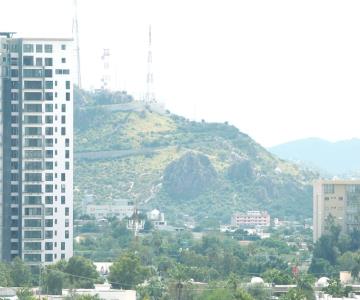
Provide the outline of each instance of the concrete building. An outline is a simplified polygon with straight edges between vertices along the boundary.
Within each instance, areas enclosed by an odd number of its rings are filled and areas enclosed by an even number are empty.
[[[96,204],[89,204],[86,206],[85,213],[93,217],[98,220],[101,219],[109,217],[116,217],[121,220],[125,218],[126,217],[130,217],[133,215],[134,211],[134,205],[133,201],[130,201],[125,199],[121,199],[119,200],[114,200],[112,203],[108,204],[104,204],[100,205]]]
[[[167,224],[164,213],[161,213],[159,210],[155,209],[147,213],[147,217],[148,219],[153,225],[155,229],[162,229],[166,228]]]
[[[331,215],[335,223],[341,226],[342,231],[346,233],[354,229],[360,229],[360,180],[320,180],[313,183],[313,236],[314,242],[318,240],[322,234],[326,231],[326,221]]]
[[[270,226],[270,215],[265,211],[248,211],[245,213],[241,212],[237,212],[232,215],[231,221],[231,225],[237,227],[247,227],[266,226]]]
[[[0,178],[0,225],[0,258],[8,261],[18,256],[31,265],[50,264],[63,258],[68,260],[73,254],[73,99],[72,64],[73,52],[71,39],[34,38],[15,38],[12,33],[0,33],[0,132],[1,136],[0,151],[0,166],[2,170]]]

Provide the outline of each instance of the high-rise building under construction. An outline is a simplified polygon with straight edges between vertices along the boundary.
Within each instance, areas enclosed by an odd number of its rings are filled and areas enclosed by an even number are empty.
[[[71,257],[73,253],[73,97],[72,67],[73,52],[71,39],[36,38],[17,38],[11,33],[0,33],[0,167],[2,171],[0,175],[0,257],[4,260],[10,260],[18,256],[31,265],[48,264]]]

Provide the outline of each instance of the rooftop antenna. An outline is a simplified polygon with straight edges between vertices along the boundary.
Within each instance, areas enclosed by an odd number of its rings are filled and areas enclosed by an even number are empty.
[[[110,57],[110,50],[108,49],[103,49],[103,54],[101,57],[101,58],[103,62],[103,75],[101,79],[101,89],[104,90],[108,90],[109,88],[110,75],[109,71],[110,63],[109,61]]]
[[[147,103],[151,103],[156,102],[155,97],[155,95],[153,89],[153,82],[152,63],[152,38],[151,25],[149,25],[148,47],[148,54],[147,69],[148,67],[147,74],[147,84],[146,89],[145,102]]]
[[[73,0],[74,8],[74,14],[72,31],[73,39],[75,40],[76,50],[77,70],[77,84],[80,89],[82,88],[81,79],[81,74],[80,59],[80,55],[79,36],[78,24],[77,9],[77,0]]]

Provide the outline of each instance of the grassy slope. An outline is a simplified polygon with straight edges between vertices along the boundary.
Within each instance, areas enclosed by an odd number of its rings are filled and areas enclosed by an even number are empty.
[[[130,156],[122,158],[95,161],[77,160],[75,164],[76,201],[86,193],[94,194],[97,201],[101,202],[120,197],[136,199],[143,203],[150,195],[155,194],[154,198],[147,203],[149,207],[160,207],[172,215],[182,218],[184,214],[192,215],[199,219],[215,216],[219,220],[227,220],[232,211],[238,209],[267,209],[279,216],[310,215],[311,205],[310,189],[304,185],[313,175],[299,170],[296,166],[276,158],[246,135],[241,133],[234,127],[224,124],[195,123],[173,115],[162,115],[152,112],[113,112],[97,107],[84,109],[76,114],[75,129],[75,152],[151,148],[155,150],[153,154]],[[208,156],[219,174],[219,179],[216,185],[209,188],[208,192],[192,200],[174,201],[161,188],[162,172],[168,164],[190,150],[199,152]],[[233,182],[227,179],[225,174],[228,167],[239,158],[250,159],[257,178],[251,183]]]

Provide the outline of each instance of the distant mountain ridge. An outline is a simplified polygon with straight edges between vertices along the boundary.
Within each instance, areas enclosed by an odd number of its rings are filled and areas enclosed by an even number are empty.
[[[356,138],[336,142],[332,142],[319,138],[307,138],[293,141],[268,148],[269,151],[283,159],[302,163],[313,166],[318,169],[322,170],[334,176],[341,176],[345,174],[351,174],[360,170],[360,139]]]

